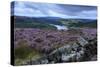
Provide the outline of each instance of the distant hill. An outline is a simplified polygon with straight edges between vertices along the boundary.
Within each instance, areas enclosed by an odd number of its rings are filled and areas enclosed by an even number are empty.
[[[35,19],[28,17],[19,17],[21,16],[17,17],[19,16],[16,17],[12,16],[11,18],[15,17],[14,18],[14,27],[17,28],[34,28],[47,29],[54,29],[52,30],[58,29],[56,27],[51,25],[47,23],[42,23],[39,21],[38,23],[37,19]]]
[[[68,19],[56,17],[33,17],[19,16],[12,16],[10,17],[14,17],[15,24],[15,28],[16,27],[20,28],[18,27],[22,28],[20,27],[25,28],[23,27],[28,28],[26,27],[31,28],[29,27],[34,28],[50,28],[55,29],[57,28],[53,26],[50,24],[57,25],[64,25],[68,27],[93,27],[94,28],[95,27],[96,29],[97,25],[97,20],[91,19],[75,19],[77,18],[73,19],[69,18],[71,19],[66,18]]]
[[[11,17],[15,17],[14,21],[15,19],[15,22],[29,22],[27,23],[31,22],[44,23],[46,23],[58,25],[62,25],[62,23],[60,23],[59,19],[61,18],[55,17],[31,17],[19,16],[13,16]]]
[[[60,19],[61,23],[67,26],[72,27],[89,27],[92,28],[90,27],[95,28],[97,27],[97,20],[87,19],[61,19],[61,21]]]

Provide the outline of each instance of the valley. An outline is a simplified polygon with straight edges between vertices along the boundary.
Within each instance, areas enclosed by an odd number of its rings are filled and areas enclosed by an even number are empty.
[[[15,17],[15,19],[14,26],[15,24],[14,33],[14,41],[15,65],[23,65],[44,64],[57,63],[74,62],[90,61],[96,61],[97,59],[97,28],[95,20],[86,20],[86,22],[83,22],[83,19],[81,19],[82,22],[79,21],[79,19],[74,20],[72,19],[67,19],[67,20],[60,18],[42,18],[42,22],[39,17],[39,19],[30,18],[30,21],[28,18],[30,17]],[[52,20],[53,22],[50,21]]]

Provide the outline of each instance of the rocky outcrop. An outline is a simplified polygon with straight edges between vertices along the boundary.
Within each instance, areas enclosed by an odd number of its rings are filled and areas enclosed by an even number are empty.
[[[66,44],[66,45],[54,50],[55,51],[53,51],[46,56],[42,57],[36,61],[30,61],[25,64],[46,64],[53,63],[68,62],[76,62],[87,61],[91,61],[89,60],[93,61],[97,60],[97,46],[96,42],[97,44],[96,39],[88,41],[87,42],[84,38],[80,37],[77,41],[77,42]]]

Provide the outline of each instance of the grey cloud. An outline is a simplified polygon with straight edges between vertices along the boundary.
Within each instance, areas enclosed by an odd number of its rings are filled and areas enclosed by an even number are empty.
[[[16,8],[21,8],[25,9],[28,8],[32,10],[33,12],[33,17],[35,13],[38,13],[34,11],[40,11],[42,14],[47,15],[49,16],[50,14],[49,15],[49,10],[50,10],[56,13],[62,14],[68,16],[68,15],[71,16],[85,16],[85,15],[86,14],[86,16],[89,16],[89,14],[91,14],[90,17],[91,16],[95,17],[96,15],[97,7],[95,6],[90,6],[76,5],[72,5],[62,4],[58,4],[44,3],[37,3],[33,2],[35,3],[31,2],[27,2],[23,1],[25,2],[20,1],[16,1],[15,4],[15,6],[10,8],[13,8],[11,9]],[[92,13],[88,13],[90,12],[88,11],[93,12],[94,10],[93,16]],[[17,3],[22,3],[22,5],[20,4]],[[87,13],[82,13],[84,12],[88,12]],[[16,10],[15,12],[17,12]],[[12,11],[13,13],[13,10]]]

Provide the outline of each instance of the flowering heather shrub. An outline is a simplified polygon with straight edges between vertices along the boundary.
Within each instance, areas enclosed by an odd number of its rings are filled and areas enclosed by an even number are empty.
[[[72,59],[71,61],[79,61],[85,58],[87,61],[87,58],[90,58],[91,60],[91,56],[97,55],[97,30],[95,29],[89,28],[91,29],[87,28],[72,29],[68,30],[56,30],[44,29],[28,28],[15,28],[14,31],[14,49],[15,63],[16,65],[27,64],[42,64],[42,61],[45,61],[45,63],[52,63],[50,62],[54,61],[54,63],[63,61],[61,62],[67,61],[66,56],[68,59],[68,55],[67,57],[68,54],[70,58],[77,58],[79,59]],[[44,58],[47,60],[42,60]],[[85,56],[84,57],[84,58],[81,57]],[[70,59],[68,60],[69,62],[70,60]],[[75,55],[75,57],[74,57],[73,56]]]
[[[97,37],[97,29],[82,29],[83,33],[83,37],[87,38],[89,40],[93,39]]]
[[[58,31],[59,30],[51,30],[41,29],[27,28],[22,29],[24,28],[15,28],[14,32],[15,31],[14,35],[15,37],[14,41],[15,43],[15,48],[21,45],[18,43],[23,40],[27,41],[27,46],[29,46],[36,50],[37,50],[44,53],[48,53],[55,49],[67,44],[71,42],[72,44],[72,42],[76,42],[77,40],[81,35],[85,37],[83,38],[95,38],[96,36],[96,29],[86,29],[74,30],[70,30],[66,31],[62,30]]]

